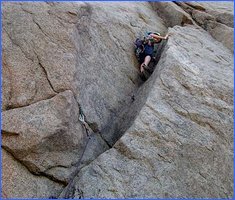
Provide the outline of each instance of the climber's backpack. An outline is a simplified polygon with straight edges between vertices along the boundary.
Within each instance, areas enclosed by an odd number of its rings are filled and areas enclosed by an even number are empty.
[[[144,51],[144,40],[142,40],[138,38],[137,38],[135,42],[134,41],[135,49],[135,54],[139,62],[140,58],[140,54]]]

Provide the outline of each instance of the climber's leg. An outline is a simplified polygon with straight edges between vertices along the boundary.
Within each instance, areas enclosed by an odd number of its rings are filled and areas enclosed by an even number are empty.
[[[146,67],[147,67],[151,60],[151,56],[149,55],[147,55],[144,60],[145,61],[141,64],[140,68],[140,72],[143,72],[146,65]]]

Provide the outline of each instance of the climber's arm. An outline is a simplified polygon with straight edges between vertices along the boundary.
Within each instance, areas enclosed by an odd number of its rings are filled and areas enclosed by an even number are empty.
[[[151,34],[149,35],[155,39],[164,39],[164,40],[168,39],[169,35],[167,34],[165,37],[154,34]]]

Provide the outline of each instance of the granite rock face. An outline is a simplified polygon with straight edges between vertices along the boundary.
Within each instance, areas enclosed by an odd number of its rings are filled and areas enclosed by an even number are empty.
[[[108,6],[103,3],[94,3],[92,4],[80,2],[78,3],[32,3],[8,3],[3,4],[3,60],[4,64],[3,71],[4,77],[3,86],[3,110],[31,104],[40,100],[49,98],[62,91],[68,90],[72,91],[76,99],[81,105],[89,123],[101,131],[107,123],[110,116],[114,115],[125,104],[125,100],[131,95],[132,91],[138,88],[139,82],[137,64],[136,59],[133,54],[133,42],[137,36],[140,36],[148,30],[157,31],[163,34],[167,31],[162,21],[152,9],[148,3],[112,3]],[[119,14],[123,12],[127,15]]]
[[[2,71],[3,75],[2,130],[3,148],[9,152],[32,173],[43,175],[53,180],[67,184],[83,151],[84,144],[86,140],[84,129],[78,121],[79,105],[81,106],[92,131],[94,130],[98,134],[93,134],[89,143],[89,148],[85,151],[82,166],[90,162],[101,153],[109,148],[108,143],[104,139],[108,139],[108,133],[102,135],[98,133],[104,128],[111,116],[116,118],[117,112],[130,98],[133,91],[137,89],[141,82],[138,73],[138,65],[133,53],[133,40],[148,30],[158,31],[163,33],[167,30],[162,21],[152,9],[148,3],[113,3],[108,6],[102,3],[96,4],[79,2],[73,3],[23,3],[19,2],[15,3],[4,2],[3,7],[3,31],[2,35],[3,51],[3,64]],[[126,16],[119,14],[126,11]]]
[[[148,3],[135,3],[135,4],[123,2],[122,3],[114,2],[107,6],[106,3],[99,3],[87,4],[82,13],[77,23],[77,28],[75,32],[75,43],[79,53],[77,56],[77,79],[79,95],[79,100],[89,123],[95,127],[97,131],[101,132],[103,138],[110,144],[115,143],[104,130],[108,124],[113,122],[109,119],[113,119],[118,116],[119,111],[123,109],[126,105],[134,91],[137,90],[140,84],[136,59],[133,53],[133,43],[137,37],[142,35],[149,30],[161,32],[163,35],[166,29],[161,19],[156,14]]]
[[[151,78],[147,84],[151,83],[151,88],[146,102],[132,125],[112,149],[104,153],[89,165],[82,169],[77,179],[77,184],[75,188],[75,198],[79,197],[78,190],[82,191],[84,198],[133,198],[137,197],[144,198],[164,198],[169,197],[190,198],[228,198],[233,196],[233,86],[233,57],[230,51],[216,41],[205,31],[189,25],[184,27],[177,26],[169,30],[171,34],[157,68]],[[189,40],[194,45],[187,45]]]
[[[228,198],[233,196],[233,54],[233,9],[230,3],[215,4],[190,2],[166,2],[162,3],[134,2],[85,3],[81,2],[64,3],[46,2],[3,2],[2,7],[2,64],[2,122],[3,194],[9,198],[17,197],[68,197],[64,194],[69,189],[69,198],[106,198],[123,197],[127,198],[208,197]],[[133,51],[133,43],[137,37],[143,36],[147,31],[159,32],[163,35],[170,32],[170,39],[159,46],[159,61],[153,73],[146,82],[142,82],[139,76],[138,64]],[[78,118],[83,111],[91,135],[89,140]],[[6,168],[13,166],[9,172]]]

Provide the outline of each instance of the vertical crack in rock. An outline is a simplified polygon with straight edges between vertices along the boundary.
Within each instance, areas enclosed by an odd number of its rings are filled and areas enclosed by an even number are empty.
[[[37,54],[38,63],[39,65],[42,69],[46,77],[46,79],[47,79],[50,86],[52,90],[56,93],[58,93],[54,88],[48,76],[47,70],[45,68],[40,61],[39,57],[38,56]]]
[[[146,100],[148,95],[149,88],[151,88],[151,84],[153,79],[152,74],[151,75],[148,81],[144,83],[140,87],[133,91],[128,95],[127,94],[127,98],[129,98],[125,104],[115,115],[111,116],[110,115],[110,119],[103,129],[100,132],[102,136],[103,139],[106,140],[110,147],[112,147],[119,139],[132,124],[139,111],[140,111]],[[162,53],[167,42],[163,41],[158,47],[157,56],[156,55],[156,60],[153,64],[153,69],[152,73],[154,73],[154,70],[157,70],[157,63],[160,61]],[[144,93],[143,90],[147,90]],[[133,97],[134,95],[134,99],[133,101]]]
[[[219,64],[210,60],[214,57],[210,54],[208,48],[202,48],[200,53],[202,61],[194,60],[197,50],[185,48],[185,40],[191,39],[196,47],[200,47],[202,38],[204,39],[204,46],[207,45],[212,48],[219,44],[205,32],[197,27],[191,25],[184,27],[175,26],[171,29],[174,33],[174,37],[166,50],[163,58],[160,62],[162,68],[155,72],[143,86],[142,90],[151,88],[151,92],[147,94],[148,99],[147,101],[157,109],[160,115],[156,116],[147,111],[147,105],[137,107],[141,110],[141,114],[134,115],[136,120],[133,125],[115,145],[112,149],[106,152],[88,166],[82,170],[76,180],[76,185],[74,190],[78,189],[83,192],[83,198],[95,198],[104,197],[114,198],[126,196],[130,198],[138,196],[145,197],[163,197],[167,193],[172,197],[192,197],[210,196],[215,197],[222,196],[229,197],[232,195],[231,184],[231,179],[227,181],[227,177],[231,175],[231,162],[227,162],[231,158],[230,147],[231,143],[227,142],[231,135],[231,131],[226,125],[230,126],[229,116],[223,116],[219,118],[221,125],[229,132],[223,134],[223,137],[219,137],[218,131],[221,128],[211,126],[210,122],[198,120],[197,114],[203,118],[204,112],[201,108],[208,109],[207,112],[216,112],[210,115],[212,118],[211,122],[217,124],[217,108],[212,108],[201,107],[201,103],[205,101],[210,101],[206,97],[217,100],[217,97],[211,96],[208,91],[207,97],[200,93],[195,93],[198,89],[202,90],[213,90],[213,88],[207,88],[207,84],[212,84],[211,87],[219,87],[219,85],[212,85],[219,80],[216,73],[222,74],[221,80],[224,84],[227,79],[231,80],[231,76],[229,76],[227,70],[231,71],[230,66],[223,70]],[[168,176],[171,183],[168,189],[160,187],[153,181],[151,173],[158,173],[160,184],[164,184]],[[226,54],[230,55],[230,52],[220,44],[218,49],[215,48],[215,54]],[[211,188],[196,175],[198,174],[210,184],[217,180],[216,186]],[[175,127],[167,131],[163,125],[165,120]],[[221,176],[217,173],[221,170],[219,163],[223,163],[226,159],[226,165]],[[145,159],[157,167],[148,168]],[[213,83],[209,78],[207,73],[215,75]],[[231,84],[227,90],[226,86],[225,92],[228,96],[231,87]],[[191,187],[191,184],[197,184],[198,191]],[[154,189],[150,190],[151,193],[141,192],[153,187]],[[159,76],[160,73],[165,74],[164,81]],[[208,62],[208,66],[204,66],[203,61]],[[163,84],[165,88],[160,87],[159,81]],[[117,133],[121,129],[117,129],[112,133]],[[179,47],[173,40],[178,40]],[[188,36],[187,38],[181,37],[181,34]],[[188,108],[188,100],[192,105]],[[193,70],[183,70],[186,67]],[[129,156],[123,159],[123,154]],[[200,172],[206,170],[206,175]],[[222,66],[225,62],[220,60]],[[173,104],[171,104],[175,101],[176,108]],[[178,195],[174,194],[177,189]],[[169,82],[166,86],[165,80]],[[139,95],[143,98],[143,93]],[[180,140],[176,144],[175,140]],[[193,176],[193,181],[189,178]],[[175,190],[171,190],[174,185]],[[154,192],[159,190],[159,194]],[[182,82],[177,81],[181,78]],[[204,71],[205,68],[210,71]],[[162,118],[166,115],[166,119]],[[139,186],[142,182],[143,186]],[[93,188],[92,192],[89,188]],[[164,140],[160,139],[162,136]],[[215,167],[214,162],[217,163]]]

